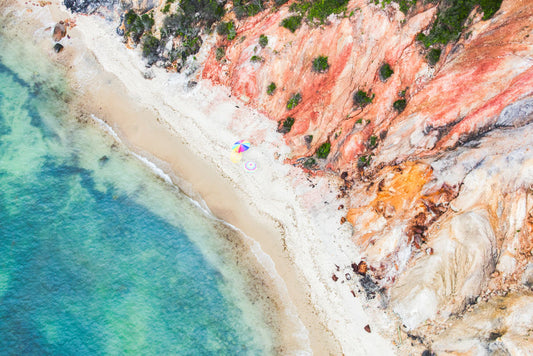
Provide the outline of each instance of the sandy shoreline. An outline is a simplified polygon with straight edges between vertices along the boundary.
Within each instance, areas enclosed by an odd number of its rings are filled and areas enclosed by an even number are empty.
[[[215,88],[203,81],[193,88],[187,89],[188,78],[183,74],[171,74],[153,67],[154,79],[148,80],[142,76],[146,70],[137,50],[127,50],[114,31],[113,25],[100,18],[68,14],[54,2],[52,6],[37,9],[32,13],[44,22],[75,18],[77,26],[69,32],[71,39],[64,39],[65,51],[57,57],[65,61],[72,60],[72,73],[81,95],[94,100],[87,103],[87,109],[109,124],[132,150],[154,161],[191,195],[198,194],[215,216],[226,221],[257,242],[267,256],[262,264],[272,264],[284,283],[278,292],[287,304],[287,313],[296,312],[309,335],[297,336],[300,326],[296,318],[289,316],[295,323],[286,327],[295,333],[285,335],[288,353],[299,350],[308,343],[313,354],[384,355],[393,353],[393,346],[376,332],[368,333],[363,328],[371,323],[374,330],[390,328],[390,320],[372,318],[363,309],[362,296],[355,298],[350,292],[358,287],[347,279],[334,283],[331,277],[336,265],[341,266],[340,277],[347,272],[344,268],[357,260],[357,252],[350,239],[350,227],[338,223],[344,212],[337,210],[336,185],[323,178],[308,179],[299,169],[282,164],[288,149],[275,129],[276,124],[235,100],[222,88]],[[229,160],[231,144],[241,138],[249,139],[254,146],[244,157],[256,161],[259,169],[251,173]],[[23,11],[31,6],[18,1]],[[86,93],[82,83],[95,91]],[[49,15],[37,13],[49,11]]]

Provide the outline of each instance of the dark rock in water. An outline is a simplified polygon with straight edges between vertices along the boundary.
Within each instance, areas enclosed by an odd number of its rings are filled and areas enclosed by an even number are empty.
[[[102,165],[103,165],[108,162],[109,158],[105,155],[103,156],[99,159],[99,164]]]
[[[53,35],[52,34],[53,39],[55,42],[59,42],[62,38],[66,36],[67,32],[66,28],[63,21],[60,21],[54,26]]]
[[[114,8],[113,7],[119,4],[119,0],[64,0],[64,4],[67,8],[73,12],[79,12],[88,14],[92,14],[94,12],[100,7]]]
[[[53,48],[56,53],[57,53],[61,52],[64,48],[64,46],[59,43],[56,43]]]

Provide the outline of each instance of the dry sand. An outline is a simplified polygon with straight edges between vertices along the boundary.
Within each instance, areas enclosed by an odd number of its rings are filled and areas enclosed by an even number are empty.
[[[43,25],[35,31],[35,36],[47,35],[56,21],[74,18],[77,25],[62,42],[66,49],[58,55],[53,53],[51,36],[49,55],[72,66],[70,71],[80,95],[87,99],[87,109],[111,126],[132,151],[137,152],[155,162],[186,192],[204,202],[215,216],[230,223],[256,242],[250,244],[260,263],[269,271],[276,282],[277,290],[272,292],[285,304],[286,324],[281,327],[287,354],[307,354],[386,355],[394,353],[392,343],[379,334],[378,330],[388,331],[396,329],[386,315],[364,308],[363,294],[359,293],[353,278],[346,278],[351,263],[359,260],[357,250],[350,239],[351,230],[348,224],[338,224],[345,211],[336,209],[341,202],[336,198],[338,182],[333,177],[309,178],[298,168],[282,164],[289,152],[276,128],[275,123],[230,96],[226,89],[201,81],[193,89],[186,86],[191,77],[184,74],[169,73],[159,68],[148,69],[156,76],[150,80],[143,78],[147,70],[138,50],[127,49],[115,31],[116,25],[98,16],[71,15],[54,0],[52,5],[39,7],[19,1],[16,16],[32,16]],[[247,172],[242,165],[230,162],[232,142],[243,138],[252,141],[252,148],[244,154],[244,160],[253,160],[259,166],[255,172]],[[366,333],[364,326],[371,324],[372,333]],[[341,278],[336,282],[331,279],[333,273]]]

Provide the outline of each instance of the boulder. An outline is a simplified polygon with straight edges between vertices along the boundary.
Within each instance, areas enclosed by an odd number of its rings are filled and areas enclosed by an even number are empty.
[[[64,46],[59,43],[56,43],[53,48],[56,53],[57,53],[61,52],[64,48]]]
[[[67,35],[67,31],[66,27],[63,21],[60,21],[54,26],[52,38],[53,37],[54,42],[58,42]]]

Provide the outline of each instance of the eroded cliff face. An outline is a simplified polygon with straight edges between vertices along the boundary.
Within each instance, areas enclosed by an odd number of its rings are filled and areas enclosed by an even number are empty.
[[[406,16],[392,4],[384,8],[359,0],[350,2],[345,16],[331,16],[325,26],[303,26],[293,33],[279,25],[290,13],[286,5],[276,12],[264,12],[237,24],[237,37],[231,41],[220,37],[203,67],[202,77],[230,87],[233,93],[277,121],[290,117],[295,119],[293,127],[284,137],[292,149],[291,163],[302,162],[301,158],[312,156],[323,142],[331,142],[331,151],[326,160],[318,160],[321,169],[341,174],[344,182],[340,192],[352,201],[345,217],[353,226],[353,240],[361,249],[371,277],[385,290],[380,297],[400,318],[405,330],[426,346],[442,353],[482,354],[497,350],[513,353],[532,353],[531,314],[517,312],[527,305],[532,309],[533,233],[533,64],[533,2],[506,0],[491,20],[483,21],[479,8],[470,15],[470,24],[458,41],[447,45],[435,67],[428,64],[425,50],[415,38],[430,25],[437,11],[432,5],[419,5]],[[319,56],[327,56],[330,67],[325,73],[312,72],[312,61]],[[359,90],[366,91],[373,102],[365,106],[354,103],[353,95]],[[395,73],[386,80],[380,77],[379,68],[387,62]],[[301,93],[302,102],[291,110],[286,107],[289,99],[294,93]],[[403,98],[407,101],[405,110],[393,108],[393,102]],[[258,42],[260,34],[268,36],[268,45],[263,49]],[[266,87],[273,82],[278,87],[272,96],[267,94]],[[216,59],[216,48],[225,48],[225,57]],[[506,308],[514,311],[510,314],[501,314]]]
[[[393,7],[383,8],[362,1],[353,1],[348,4],[347,17],[331,16],[325,26],[310,26],[305,24],[293,34],[279,23],[291,14],[286,5],[274,13],[264,12],[237,27],[237,38],[229,43],[221,38],[217,47],[226,47],[225,58],[217,62],[214,48],[203,69],[203,77],[232,88],[233,93],[266,113],[270,117],[278,121],[290,116],[295,118],[295,123],[285,139],[292,146],[294,159],[313,155],[321,143],[328,141],[332,143],[332,152],[327,162],[330,169],[352,169],[359,155],[368,150],[366,144],[371,135],[384,133],[397,114],[392,108],[393,102],[398,99],[401,91],[415,84],[420,85],[430,79],[432,70],[428,66],[421,49],[415,40],[416,35],[429,25],[436,12],[435,8],[417,8],[418,13],[407,18]],[[358,89],[376,95],[372,104],[362,109],[353,105],[353,95]],[[312,61],[319,56],[328,56],[329,68],[324,74],[312,71]],[[389,63],[396,73],[385,82],[381,81],[378,72],[383,63]],[[302,102],[291,110],[287,110],[287,102],[294,93],[301,93]],[[257,41],[261,34],[268,36],[268,47],[262,48]],[[272,81],[278,87],[273,95],[267,95],[266,88]],[[252,55],[263,58],[259,63],[251,61]],[[303,138],[308,134],[313,136],[311,143]]]
[[[505,0],[492,19],[484,21],[480,8],[474,9],[459,40],[446,46],[438,62],[431,66],[426,59],[428,51],[416,39],[417,34],[428,30],[439,10],[432,4],[419,4],[405,16],[394,3],[384,7],[365,0],[352,0],[343,14],[330,16],[323,26],[304,24],[293,33],[279,24],[290,15],[290,2],[275,10],[266,10],[239,22],[229,10],[223,20],[235,22],[236,37],[230,40],[215,33],[206,37],[198,56],[205,59],[198,76],[230,88],[233,94],[278,122],[292,116],[295,124],[283,137],[293,150],[288,163],[300,164],[313,155],[323,143],[331,143],[331,151],[326,159],[317,159],[316,171],[340,175],[343,181],[339,195],[348,198],[346,220],[353,225],[353,243],[360,248],[364,263],[356,260],[350,267],[361,276],[362,286],[398,317],[402,332],[410,336],[412,342],[441,354],[533,354],[533,256],[533,14],[533,1]],[[154,7],[157,27],[163,23],[161,11],[166,1],[120,1],[124,9],[132,7],[142,13]],[[312,71],[313,59],[327,55],[329,67],[325,72]],[[111,4],[117,1],[64,1],[79,6],[96,3]],[[302,101],[290,110],[286,104],[294,94],[300,94]],[[386,62],[394,72],[388,79],[380,75],[380,69]],[[364,91],[368,96],[368,102],[354,101],[354,93]],[[259,44],[260,35],[266,35],[269,43],[264,47]],[[266,87],[276,83],[276,90],[269,94]],[[405,99],[406,107],[395,103]]]

